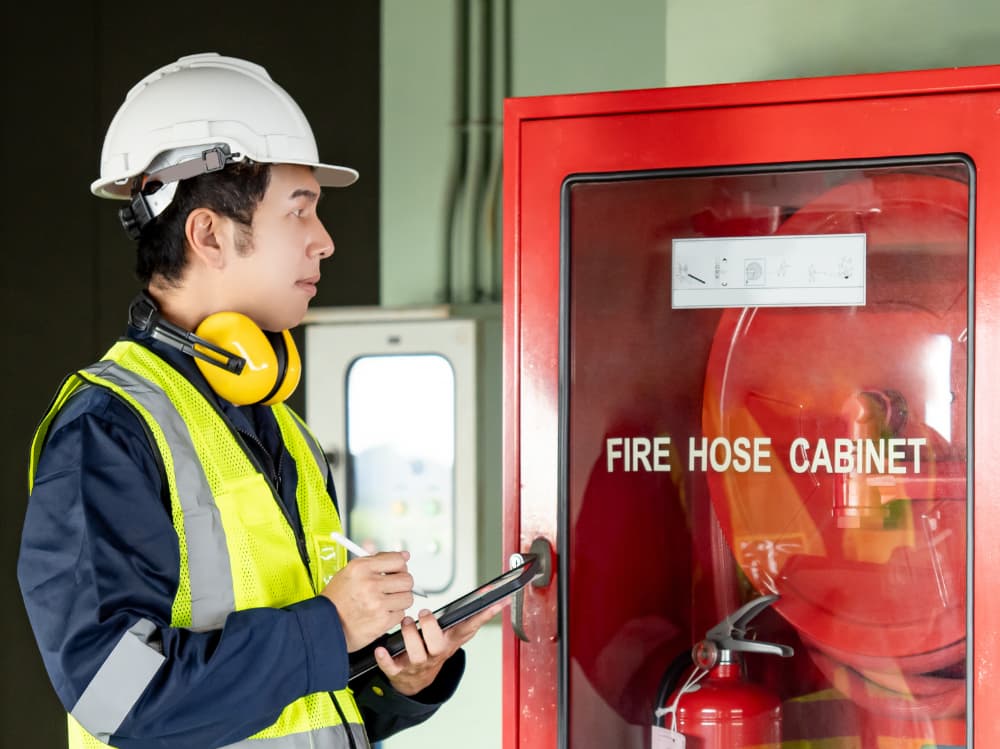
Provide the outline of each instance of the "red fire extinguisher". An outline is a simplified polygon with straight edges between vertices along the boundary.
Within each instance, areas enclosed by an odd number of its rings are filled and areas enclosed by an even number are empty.
[[[781,742],[781,699],[768,690],[746,680],[739,652],[763,653],[789,657],[795,653],[790,646],[745,639],[749,622],[779,596],[769,595],[750,601],[708,631],[705,639],[695,645],[685,665],[695,667],[683,686],[673,691],[668,701],[658,697],[657,724],[670,733],[684,735],[687,749],[779,749]],[[661,692],[666,691],[665,684],[661,684]],[[664,683],[670,678],[668,670]]]

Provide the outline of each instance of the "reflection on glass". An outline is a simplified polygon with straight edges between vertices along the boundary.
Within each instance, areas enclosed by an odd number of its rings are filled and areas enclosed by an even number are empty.
[[[353,539],[371,551],[405,549],[411,552],[410,569],[421,588],[433,592],[446,589],[454,573],[454,537],[455,376],[449,362],[441,355],[383,355],[361,357],[352,364],[347,377],[347,422],[349,531]]]
[[[752,624],[757,639],[793,646],[795,656],[746,655],[746,681],[769,691],[782,705],[781,746],[814,749],[916,749],[964,745],[966,726],[967,470],[971,401],[968,384],[970,174],[966,163],[951,163],[762,173],[685,175],[579,182],[569,192],[569,347],[567,612],[569,745],[577,749],[606,746],[641,749],[659,681],[673,661],[745,602],[769,593],[779,596]],[[833,303],[807,285],[800,301],[783,306],[677,308],[670,303],[675,283],[703,284],[694,262],[724,276],[730,255],[716,256],[709,238],[812,237],[864,235],[865,296],[861,302]],[[740,267],[729,277],[762,288],[786,288],[780,266]],[[678,238],[704,249],[680,277],[674,260]],[[661,468],[646,458],[656,438],[670,451]],[[844,259],[835,253],[818,259],[839,269]],[[702,698],[714,687],[711,678],[700,683]]]

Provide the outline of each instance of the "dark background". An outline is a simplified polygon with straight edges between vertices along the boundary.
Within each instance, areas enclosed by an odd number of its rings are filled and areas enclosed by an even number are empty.
[[[348,190],[327,190],[320,212],[336,244],[336,255],[324,264],[323,280],[313,306],[375,304],[379,301],[378,231],[380,4],[377,0],[329,0],[320,4],[247,1],[236,3],[20,3],[3,11],[3,136],[0,154],[3,176],[0,308],[4,404],[0,410],[0,489],[3,498],[0,522],[0,599],[8,603],[0,624],[0,747],[66,747],[65,715],[47,679],[25,615],[14,571],[26,499],[29,438],[64,375],[97,359],[124,329],[128,302],[136,291],[131,245],[117,223],[116,203],[91,197],[88,184],[99,175],[99,158],[104,132],[128,89],[151,71],[186,54],[211,51],[257,61],[297,100],[311,122],[323,160],[358,168],[362,178]],[[301,388],[291,405],[301,408]]]

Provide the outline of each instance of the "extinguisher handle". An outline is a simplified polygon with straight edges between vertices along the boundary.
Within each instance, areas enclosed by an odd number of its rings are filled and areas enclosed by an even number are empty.
[[[728,638],[727,642],[719,642],[720,649],[750,653],[755,653],[777,655],[783,657],[790,657],[794,655],[794,649],[789,646],[781,644],[760,641],[737,639],[739,638]]]
[[[780,597],[770,593],[750,601],[725,618],[706,633],[706,639],[714,643],[719,650],[725,650],[778,655],[782,657],[791,657],[795,652],[790,646],[753,640],[748,640],[744,638],[751,621],[766,608]]]
[[[768,606],[780,597],[776,595],[770,594],[749,601],[709,630],[706,634],[706,638],[718,642],[732,637],[741,638],[751,621]]]

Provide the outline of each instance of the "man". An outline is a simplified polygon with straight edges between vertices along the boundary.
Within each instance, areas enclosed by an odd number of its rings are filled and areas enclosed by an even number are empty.
[[[465,665],[461,647],[499,607],[444,632],[427,610],[419,614],[420,631],[404,611],[414,603],[405,550],[352,559],[329,538],[341,527],[328,465],[304,423],[282,403],[298,382],[299,359],[287,330],[301,322],[320,277],[320,263],[335,247],[315,211],[321,187],[351,185],[358,173],[319,162],[311,129],[295,102],[257,64],[206,53],[189,56],[156,71],[132,88],[108,129],[95,195],[129,201],[120,213],[124,227],[137,241],[137,275],[144,288],[130,308],[128,333],[97,363],[67,377],[35,436],[29,473],[31,491],[17,570],[24,600],[50,679],[68,712],[70,746],[324,748],[361,747],[429,717],[455,690]],[[377,648],[378,669],[348,684],[348,656],[400,622],[407,648],[395,658]]]

